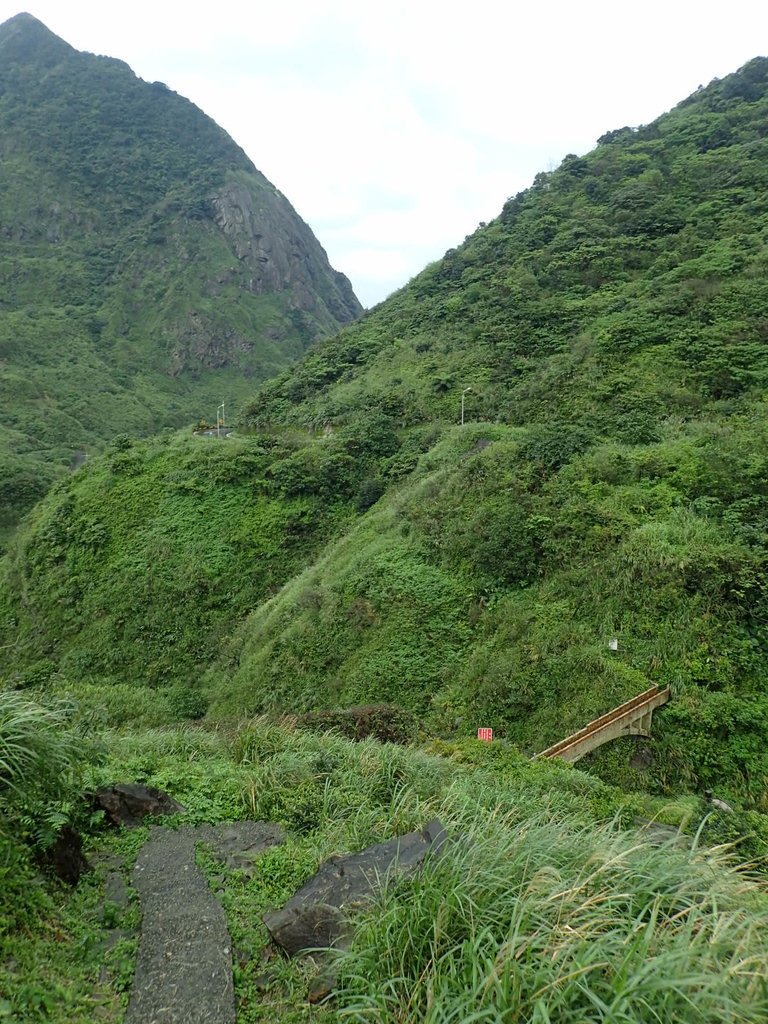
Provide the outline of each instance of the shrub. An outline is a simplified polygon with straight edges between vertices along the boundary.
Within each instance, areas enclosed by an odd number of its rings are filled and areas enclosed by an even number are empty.
[[[168,702],[172,712],[179,719],[185,719],[198,720],[203,718],[207,712],[209,704],[208,698],[204,694],[197,690],[186,688],[180,686],[170,690],[168,697]]]
[[[335,731],[350,739],[359,740],[371,737],[382,742],[389,742],[403,745],[413,742],[417,737],[419,729],[419,719],[409,711],[388,704],[362,706],[335,710],[309,712],[298,718],[297,725],[301,728],[316,732]]]

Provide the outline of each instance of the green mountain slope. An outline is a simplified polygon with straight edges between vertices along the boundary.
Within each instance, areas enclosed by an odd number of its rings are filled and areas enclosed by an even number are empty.
[[[255,383],[279,371],[318,337],[357,317],[361,309],[346,278],[332,270],[323,249],[287,201],[222,130],[191,103],[160,84],[143,82],[121,61],[77,52],[24,13],[0,25],[0,400],[4,409],[0,437],[0,530],[8,528],[81,451],[90,451],[115,433],[146,433],[213,415],[223,397],[232,407],[252,393]]]
[[[243,417],[253,435],[229,445],[179,440],[176,446],[138,446],[78,472],[37,509],[6,563],[0,642],[7,679],[95,697],[106,682],[156,685],[162,701],[189,687],[218,715],[275,708],[295,710],[383,699],[412,708],[432,729],[470,731],[482,723],[528,750],[540,749],[654,682],[672,685],[674,700],[655,720],[654,741],[632,768],[633,741],[622,741],[594,757],[597,768],[624,784],[670,788],[720,783],[759,805],[768,775],[766,666],[768,475],[765,387],[768,359],[767,59],[757,59],[645,127],[611,132],[585,158],[572,157],[507,204],[501,214],[381,306],[312,351],[284,376],[264,386]],[[457,423],[464,391],[466,423]]]

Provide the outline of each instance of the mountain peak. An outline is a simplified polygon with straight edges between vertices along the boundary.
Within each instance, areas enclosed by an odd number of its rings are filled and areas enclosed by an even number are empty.
[[[212,392],[226,396],[228,412],[251,395],[256,382],[281,370],[317,338],[335,332],[362,311],[347,279],[333,270],[322,247],[283,194],[264,178],[237,144],[193,103],[158,83],[143,82],[123,61],[76,50],[25,12],[0,25],[0,320],[0,357],[24,360],[23,377],[81,381],[87,394],[117,395],[115,407],[99,418],[106,434],[155,432],[162,423],[175,426],[207,414]],[[67,404],[60,427],[51,427],[51,408],[38,415],[30,389],[17,406],[26,450],[19,458],[30,465],[27,476],[18,476],[15,435],[0,421],[0,542],[9,525],[7,479],[38,480],[37,495],[67,463],[46,447],[48,435],[64,450],[86,447],[70,392],[47,390],[48,399]],[[147,371],[159,397],[155,412],[133,382]],[[40,317],[30,335],[24,323],[27,310]],[[87,443],[98,445],[98,425]]]
[[[25,63],[38,63],[49,66],[57,62],[63,55],[77,52],[66,42],[57,36],[40,21],[29,13],[21,12],[0,24],[0,53],[3,63],[11,61],[21,61]]]
[[[20,13],[8,19],[4,22],[0,24],[0,33],[17,27],[30,26],[40,26],[46,28],[39,20],[27,12],[20,12]]]

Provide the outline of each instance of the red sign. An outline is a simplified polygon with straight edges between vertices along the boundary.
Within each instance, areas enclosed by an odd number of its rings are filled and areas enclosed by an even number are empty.
[[[492,742],[493,736],[493,732],[492,728],[478,728],[477,733],[477,739],[481,741]]]

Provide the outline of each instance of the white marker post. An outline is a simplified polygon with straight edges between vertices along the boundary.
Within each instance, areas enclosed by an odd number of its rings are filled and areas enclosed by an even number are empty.
[[[462,391],[461,398],[461,417],[460,422],[463,427],[465,420],[465,398],[466,394],[472,391],[472,386],[466,388]]]

